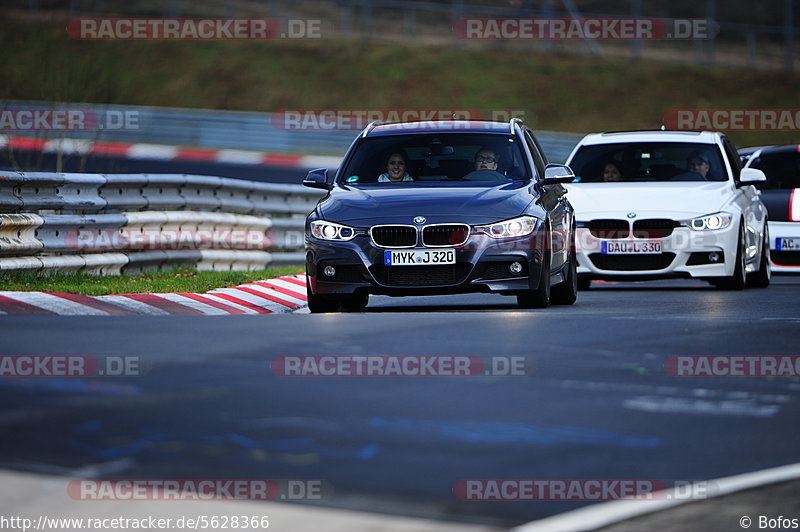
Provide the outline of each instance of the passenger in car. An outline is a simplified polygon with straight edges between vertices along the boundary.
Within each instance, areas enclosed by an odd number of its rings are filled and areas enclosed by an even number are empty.
[[[700,174],[707,179],[710,168],[710,159],[706,154],[700,151],[696,151],[691,153],[687,160],[687,171]]]
[[[605,164],[602,176],[603,181],[608,182],[618,182],[622,180],[622,168],[621,164],[616,161],[611,160]]]
[[[386,171],[378,176],[378,182],[404,182],[413,181],[413,179],[407,171],[407,161],[408,159],[404,152],[400,151],[395,151],[388,158],[386,166]]]
[[[499,159],[495,151],[489,148],[484,147],[477,152],[475,158],[475,170],[497,170],[498,168]]]

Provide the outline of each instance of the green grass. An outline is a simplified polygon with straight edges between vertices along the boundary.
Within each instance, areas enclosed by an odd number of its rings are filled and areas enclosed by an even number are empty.
[[[476,109],[487,113],[494,110],[524,110],[527,122],[537,129],[583,133],[609,130],[655,128],[669,109],[742,108],[746,109],[797,108],[800,77],[781,73],[664,62],[538,54],[533,51],[488,48],[477,51],[471,48],[336,40],[216,41],[207,42],[169,41],[70,41],[62,24],[43,25],[15,20],[0,26],[0,68],[5,73],[0,89],[0,98],[268,111],[293,109]],[[730,135],[737,145],[800,142],[800,131],[784,132],[734,132]]]
[[[95,276],[73,273],[57,273],[45,274],[38,272],[0,272],[0,290],[9,291],[43,291],[89,295],[93,296],[132,293],[161,293],[178,292],[203,293],[215,288],[235,286],[243,283],[302,273],[302,268],[294,267],[286,267],[255,271],[228,271],[222,272],[198,271],[181,267],[168,271],[146,273],[130,276]]]

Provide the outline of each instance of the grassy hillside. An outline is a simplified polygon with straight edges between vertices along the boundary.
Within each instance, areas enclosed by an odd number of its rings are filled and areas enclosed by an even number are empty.
[[[69,40],[63,25],[33,25],[16,21],[0,25],[0,65],[5,79],[0,85],[0,98],[152,105],[263,111],[286,109],[442,108],[447,109],[524,110],[528,121],[539,129],[579,132],[658,127],[665,112],[674,108],[799,108],[800,78],[777,73],[719,69],[662,63],[551,56],[487,49],[480,52],[464,47],[458,49],[346,41],[189,42],[80,42]],[[730,135],[738,145],[800,142],[800,132],[735,132]]]

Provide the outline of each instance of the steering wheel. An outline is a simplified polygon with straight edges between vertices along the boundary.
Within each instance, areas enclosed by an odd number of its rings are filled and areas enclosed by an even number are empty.
[[[470,181],[495,181],[506,180],[505,176],[501,173],[499,171],[493,170],[482,169],[473,171],[465,175],[462,179]]]
[[[685,172],[674,176],[669,180],[674,181],[707,181],[707,178],[701,174],[694,172]]]

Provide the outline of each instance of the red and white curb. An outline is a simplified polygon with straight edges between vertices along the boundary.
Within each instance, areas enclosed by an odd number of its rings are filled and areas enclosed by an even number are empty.
[[[137,315],[205,315],[262,314],[296,312],[305,312],[307,302],[305,274],[301,274],[242,284],[234,287],[216,289],[202,294],[188,293],[134,294],[95,296],[47,292],[0,291],[0,314],[11,315],[29,314],[48,315],[85,315],[108,316]]]
[[[166,160],[185,160],[214,162],[230,164],[241,164],[306,168],[337,168],[342,158],[332,156],[302,155],[271,153],[251,150],[198,148],[144,143],[98,142],[82,139],[45,139],[30,137],[0,136],[0,148],[48,153],[61,153],[67,155],[87,155],[110,156],[131,159]]]

